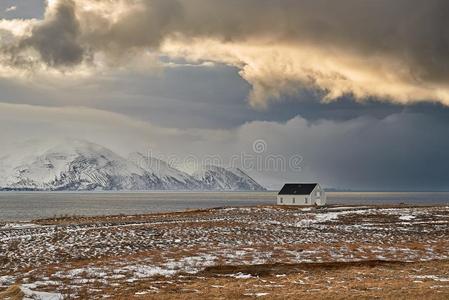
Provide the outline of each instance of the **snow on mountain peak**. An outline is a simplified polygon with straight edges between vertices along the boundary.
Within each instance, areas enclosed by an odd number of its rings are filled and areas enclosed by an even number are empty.
[[[214,190],[229,190],[236,191],[240,190],[257,191],[263,190],[265,189],[243,171],[237,168],[226,168],[218,166],[212,165],[206,165],[192,174],[192,176],[199,180],[203,182],[203,187],[207,189]]]
[[[264,190],[261,186],[241,170],[237,169],[227,169],[216,166],[207,166],[204,171],[190,175],[171,166],[164,161],[153,157],[148,157],[140,153],[134,153],[125,158],[102,146],[84,140],[69,140],[61,142],[35,144],[30,143],[16,151],[0,156],[0,189],[7,190],[233,190]]]

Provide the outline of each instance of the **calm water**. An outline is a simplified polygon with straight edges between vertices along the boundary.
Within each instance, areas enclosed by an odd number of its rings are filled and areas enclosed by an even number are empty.
[[[101,215],[134,214],[156,212],[181,211],[189,209],[231,206],[242,206],[266,204],[275,204],[276,194],[272,192],[256,193],[237,193],[233,192],[217,193],[154,192],[146,193],[41,193],[18,193],[2,192],[0,196],[0,221],[23,221],[62,215]],[[328,193],[328,204],[352,205],[361,204],[395,204],[402,203],[422,205],[439,204],[449,204],[449,193],[349,193]]]

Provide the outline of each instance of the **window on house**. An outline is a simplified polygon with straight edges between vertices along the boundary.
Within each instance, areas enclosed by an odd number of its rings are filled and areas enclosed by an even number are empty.
[[[306,205],[308,202],[308,197],[306,195],[305,200]]]
[[[280,203],[283,203],[283,198],[281,196],[280,201]]]
[[[292,203],[295,203],[295,197],[293,197],[293,199]]]
[[[320,191],[317,191],[316,195],[318,196],[316,197],[320,197]]]

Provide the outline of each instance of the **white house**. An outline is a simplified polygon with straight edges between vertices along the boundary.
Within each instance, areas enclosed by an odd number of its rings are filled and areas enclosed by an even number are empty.
[[[277,205],[292,205],[305,206],[314,205],[321,206],[326,205],[326,195],[324,191],[319,184],[315,183],[296,183],[292,184],[285,184],[281,190],[278,194],[277,199]]]

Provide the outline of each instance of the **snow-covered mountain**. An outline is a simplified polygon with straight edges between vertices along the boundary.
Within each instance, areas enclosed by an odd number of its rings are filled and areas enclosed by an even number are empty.
[[[173,168],[163,161],[137,153],[125,158],[104,147],[89,142],[77,140],[71,140],[56,144],[49,147],[33,147],[21,149],[0,158],[0,190],[51,190],[55,191],[104,190],[221,190],[225,191],[264,190],[260,185],[243,172],[239,170],[232,171],[217,167],[207,167],[201,177],[199,173],[193,176]]]
[[[263,188],[254,180],[241,170],[237,168],[225,168],[217,166],[207,165],[209,166],[204,166],[199,170],[195,172],[191,175],[202,183],[202,188],[208,190],[234,190],[257,191],[263,190]]]
[[[150,156],[146,156],[140,153],[133,153],[129,156],[129,160],[141,168],[146,172],[152,176],[160,180],[160,186],[158,186],[158,189],[163,190],[197,190],[201,189],[201,182],[199,182],[194,178],[186,173],[185,173],[170,166],[164,161]]]

